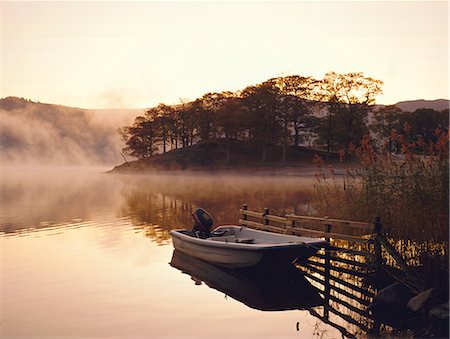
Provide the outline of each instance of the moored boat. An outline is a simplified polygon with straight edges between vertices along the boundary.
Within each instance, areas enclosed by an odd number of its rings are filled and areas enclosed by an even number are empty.
[[[193,215],[195,222],[194,230],[179,229],[170,231],[174,247],[181,252],[214,264],[235,268],[259,265],[288,265],[295,261],[302,262],[327,245],[326,241],[318,238],[314,238],[272,233],[237,225],[229,225],[219,226],[211,232],[212,220],[208,213],[199,208]]]

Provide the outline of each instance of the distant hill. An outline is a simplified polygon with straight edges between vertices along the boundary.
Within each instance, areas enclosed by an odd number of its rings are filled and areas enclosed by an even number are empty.
[[[413,112],[418,109],[423,108],[429,109],[433,109],[437,111],[441,111],[449,108],[450,101],[446,99],[429,100],[425,100],[421,99],[420,100],[402,101],[395,104],[395,105],[403,111],[409,112]]]
[[[33,163],[43,165],[110,165],[123,161],[120,152],[123,145],[117,129],[132,122],[135,116],[140,114],[145,110],[92,110],[35,102],[15,97],[0,98],[0,161],[5,164]]]

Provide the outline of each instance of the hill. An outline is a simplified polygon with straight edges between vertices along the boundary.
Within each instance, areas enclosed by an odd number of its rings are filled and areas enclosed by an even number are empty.
[[[244,141],[232,140],[229,141],[229,164],[226,163],[226,139],[221,138],[200,142],[188,147],[172,150],[164,154],[157,154],[151,157],[125,163],[113,168],[109,173],[129,173],[153,171],[166,170],[219,170],[226,169],[231,170],[236,169],[253,171],[257,169],[262,170],[281,169],[281,147],[271,147],[268,151],[266,163],[261,163],[261,151],[255,145]],[[326,157],[323,150],[305,147],[289,147],[287,155],[287,168],[298,167],[302,167],[309,170],[313,168],[313,159],[316,154]],[[332,154],[331,162],[338,163],[338,154]]]
[[[121,155],[122,141],[117,131],[119,127],[131,123],[135,116],[141,114],[143,110],[92,110],[35,102],[15,97],[0,98],[0,162],[10,164],[29,163],[51,165],[110,165],[122,161]]]
[[[418,109],[422,108],[431,109],[438,111],[441,111],[449,108],[449,100],[445,99],[430,100],[426,100],[420,99],[421,100],[402,101],[395,104],[395,105],[403,111],[409,112],[413,112]]]

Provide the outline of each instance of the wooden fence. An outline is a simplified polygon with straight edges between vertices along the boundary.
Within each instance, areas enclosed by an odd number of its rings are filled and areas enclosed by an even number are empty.
[[[379,218],[375,218],[373,223],[362,222],[321,217],[302,216],[290,214],[283,216],[271,215],[269,209],[265,208],[263,212],[250,211],[245,204],[240,211],[241,217],[238,223],[248,227],[280,233],[323,238],[328,241],[329,245],[307,261],[306,265],[298,266],[323,297],[326,303],[321,313],[312,308],[309,313],[338,329],[344,336],[351,337],[360,331],[378,333],[379,329],[379,324],[373,322],[367,310],[375,295],[380,282],[380,274],[383,263],[383,256],[382,251],[392,256],[399,267],[408,275],[409,271],[405,261],[392,247],[382,233],[382,226]]]

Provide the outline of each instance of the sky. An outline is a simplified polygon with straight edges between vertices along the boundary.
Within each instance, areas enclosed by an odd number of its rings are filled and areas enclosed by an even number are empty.
[[[85,108],[143,108],[155,106],[159,103],[174,104],[184,100],[193,100],[208,92],[236,91],[274,77],[296,74],[321,79],[329,70],[340,73],[357,72],[384,81],[383,94],[377,98],[377,103],[392,104],[404,100],[449,98],[448,77],[448,23],[449,17],[448,2],[366,1],[345,2],[341,1],[238,2],[234,1],[167,2],[145,1],[77,1],[25,2],[0,0],[1,14],[1,97],[16,96],[42,102]]]

